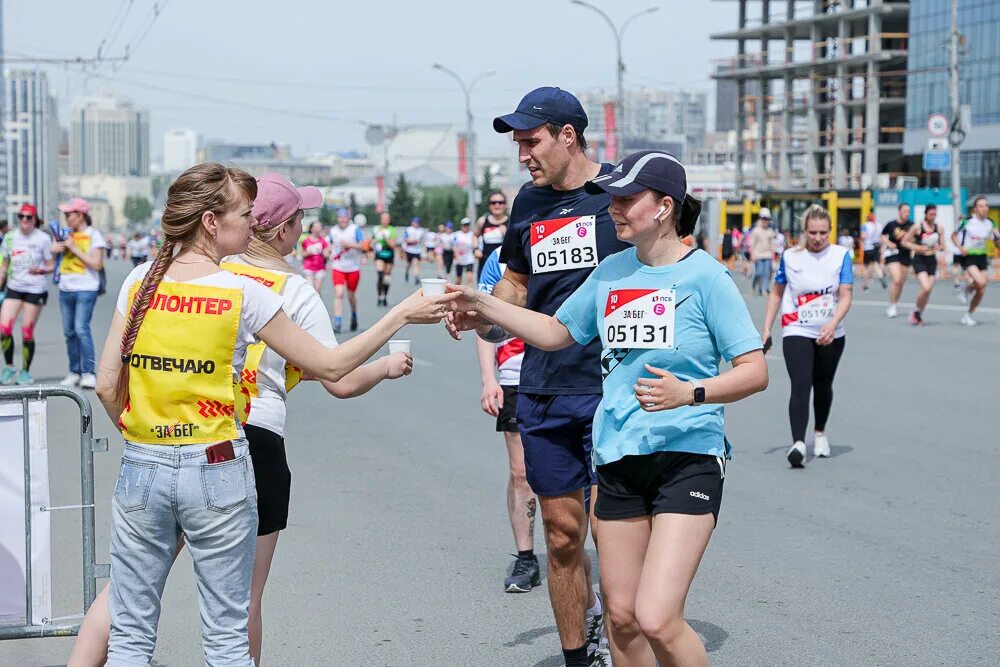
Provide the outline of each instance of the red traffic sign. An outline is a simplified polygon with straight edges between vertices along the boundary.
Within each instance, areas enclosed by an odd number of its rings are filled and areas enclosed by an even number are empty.
[[[927,122],[927,129],[932,136],[938,137],[945,136],[949,129],[949,120],[942,114],[936,113],[930,115]]]

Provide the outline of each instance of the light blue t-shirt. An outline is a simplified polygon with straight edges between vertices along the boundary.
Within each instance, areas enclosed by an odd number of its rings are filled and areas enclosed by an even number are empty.
[[[677,263],[656,268],[640,263],[633,247],[602,260],[584,284],[565,301],[555,315],[581,345],[599,337],[602,341],[603,398],[594,418],[594,460],[597,465],[609,464],[625,456],[667,451],[687,452],[730,458],[730,448],[725,436],[723,405],[682,406],[673,410],[649,413],[642,410],[632,388],[640,377],[654,377],[644,369],[645,364],[669,371],[682,381],[718,377],[720,357],[726,360],[763,347],[746,305],[726,268],[703,250],[694,250]],[[637,294],[656,289],[675,290],[673,349],[624,349],[609,347],[605,315],[609,307],[609,293],[613,290],[637,290],[627,294]]]

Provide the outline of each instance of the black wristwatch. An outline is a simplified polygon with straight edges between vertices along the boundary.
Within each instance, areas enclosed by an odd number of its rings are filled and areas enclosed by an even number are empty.
[[[704,403],[706,398],[705,389],[698,380],[690,380],[689,382],[694,386],[693,395],[693,399],[691,405],[700,405]]]

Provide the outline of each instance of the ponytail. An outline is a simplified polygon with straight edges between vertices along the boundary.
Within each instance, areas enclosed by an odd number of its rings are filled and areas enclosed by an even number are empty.
[[[173,260],[173,254],[176,242],[166,240],[154,259],[151,267],[144,277],[129,310],[123,331],[120,349],[122,365],[119,371],[115,392],[115,405],[125,406],[129,399],[129,377],[130,359],[140,327],[160,283]]]
[[[690,236],[694,231],[702,209],[701,202],[690,195],[686,194],[679,206],[679,213],[675,219],[679,238]]]

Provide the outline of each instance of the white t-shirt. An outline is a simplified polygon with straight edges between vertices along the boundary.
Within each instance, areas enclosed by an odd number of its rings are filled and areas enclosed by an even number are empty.
[[[256,335],[274,316],[282,306],[282,300],[280,296],[251,279],[220,269],[216,273],[185,282],[189,284],[237,289],[241,289],[243,293],[242,305],[233,360],[234,373],[239,376],[245,363],[247,347],[257,341]],[[118,296],[117,309],[123,316],[127,316],[130,289],[136,282],[141,281],[152,266],[152,262],[146,262],[134,268],[125,279]],[[163,282],[177,282],[164,275]]]
[[[797,247],[787,250],[783,253],[775,279],[776,283],[785,285],[781,306],[782,336],[801,336],[814,339],[818,338],[821,328],[832,319],[839,302],[840,284],[853,284],[853,266],[849,249],[839,245],[829,245],[822,251],[815,253]],[[842,321],[837,327],[834,336],[838,339],[846,334]]]
[[[97,291],[100,285],[99,272],[85,266],[83,273],[61,273],[59,283],[60,291],[70,292]],[[90,235],[90,245],[88,253],[96,248],[106,249],[106,242],[101,232],[91,227],[87,227],[81,232]],[[63,254],[64,259],[68,253]]]
[[[459,265],[470,265],[475,263],[474,248],[475,239],[472,231],[464,232],[460,231],[453,235],[454,241],[455,263]]]
[[[862,236],[862,247],[863,251],[873,251],[880,242],[880,231],[878,225],[874,222],[864,222],[861,228]]]
[[[40,294],[48,291],[48,278],[46,274],[37,275],[29,272],[32,267],[40,267],[53,258],[51,250],[52,240],[48,235],[35,227],[29,235],[24,235],[19,227],[4,236],[2,247],[2,256],[9,261],[9,278],[7,285],[9,289],[34,294]]]
[[[127,243],[127,250],[129,257],[148,257],[150,246],[149,237],[142,237],[138,239],[130,239]]]
[[[283,436],[286,416],[285,366],[286,361],[270,348],[266,348],[257,373],[258,396],[252,399],[250,415],[247,423]],[[281,307],[294,323],[315,338],[323,345],[332,348],[339,344],[334,334],[329,314],[320,296],[306,280],[297,274],[285,274],[288,276],[280,297],[282,301]],[[234,263],[247,263],[238,258],[229,258]]]
[[[347,227],[343,228],[336,224],[329,233],[329,240],[332,247],[331,262],[332,269],[345,273],[352,273],[360,270],[361,251],[357,248],[345,249],[345,243],[359,244],[364,240],[361,230],[353,223],[349,223]]]
[[[427,250],[435,250],[438,244],[439,233],[431,231],[426,231],[424,238],[424,245]]]
[[[411,227],[406,228],[402,234],[403,238],[402,242],[404,251],[410,254],[421,254],[421,247],[425,233],[424,229],[420,227]]]

